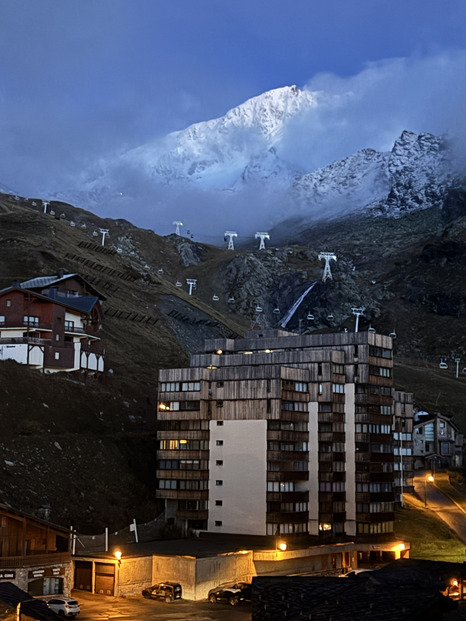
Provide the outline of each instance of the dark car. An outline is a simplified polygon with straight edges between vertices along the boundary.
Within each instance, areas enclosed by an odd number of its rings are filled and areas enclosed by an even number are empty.
[[[145,598],[162,600],[168,602],[173,601],[177,599],[181,599],[182,595],[182,588],[179,583],[169,582],[162,582],[154,585],[143,590],[142,594]]]
[[[238,605],[240,602],[251,601],[252,584],[245,582],[235,582],[237,583],[232,583],[220,585],[215,588],[210,590],[208,594],[208,598],[211,603],[220,602],[226,602],[232,605]]]

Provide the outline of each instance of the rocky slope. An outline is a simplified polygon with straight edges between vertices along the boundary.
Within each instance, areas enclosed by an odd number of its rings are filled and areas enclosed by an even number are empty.
[[[399,218],[373,218],[362,214],[309,226],[284,225],[272,234],[273,244],[259,251],[256,246],[232,251],[173,235],[162,237],[122,220],[103,219],[68,204],[52,201],[45,215],[41,200],[0,196],[0,287],[38,275],[52,275],[62,268],[79,273],[107,296],[104,306],[104,332],[107,370],[99,380],[78,376],[45,376],[10,362],[0,363],[0,415],[2,427],[0,473],[0,501],[33,513],[42,504],[51,504],[53,520],[89,532],[122,527],[134,519],[149,520],[160,510],[154,497],[156,382],[158,368],[185,366],[191,353],[201,349],[205,338],[242,334],[252,325],[279,326],[296,299],[316,282],[287,323],[287,330],[303,331],[355,329],[351,307],[366,307],[359,324],[362,331],[371,326],[382,333],[396,332],[396,385],[414,392],[417,405],[422,409],[435,409],[451,415],[462,430],[466,432],[466,336],[466,290],[466,193],[460,189],[447,193],[440,208],[435,207],[399,214]],[[332,279],[322,282],[323,263],[318,256],[323,251],[335,252],[338,261],[331,263]],[[196,287],[189,296],[187,278],[196,279]],[[102,247],[100,228],[110,231]],[[448,370],[438,368],[441,359],[448,361]],[[455,359],[461,359],[457,378]]]

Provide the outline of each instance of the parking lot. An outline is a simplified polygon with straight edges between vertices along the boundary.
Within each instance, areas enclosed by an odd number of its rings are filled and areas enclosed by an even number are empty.
[[[193,602],[185,600],[179,600],[169,603],[145,599],[141,596],[120,598],[98,595],[93,595],[87,592],[74,590],[71,597],[78,599],[82,612],[77,616],[78,621],[105,621],[109,620],[140,621],[245,621],[251,621],[251,604],[240,604],[233,607],[227,604],[220,603],[212,604],[207,601]]]

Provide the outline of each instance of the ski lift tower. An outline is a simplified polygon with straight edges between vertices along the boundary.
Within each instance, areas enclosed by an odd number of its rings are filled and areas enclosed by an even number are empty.
[[[99,229],[100,233],[102,234],[102,238],[101,245],[104,246],[105,238],[108,233],[109,235],[109,229],[101,229],[103,228]]]
[[[176,235],[179,236],[181,235],[180,231],[180,227],[184,226],[183,225],[183,222],[179,221],[174,221],[173,224],[176,227],[175,232]]]
[[[237,232],[231,231],[225,231],[225,232],[224,236],[226,240],[227,236],[229,238],[227,250],[234,250],[234,238],[238,236]]]
[[[359,316],[362,315],[363,315],[365,308],[363,307],[356,307],[352,308],[352,314],[356,316],[355,331],[356,332],[358,332]]]
[[[47,208],[50,203],[49,201],[42,201],[43,209],[43,213],[46,214],[47,212]]]
[[[265,246],[265,239],[270,239],[270,236],[268,232],[256,232],[255,235],[255,239],[259,239],[260,237],[260,241],[259,250],[267,248]]]
[[[330,266],[330,261],[332,260],[337,261],[337,258],[335,254],[328,252],[323,252],[318,255],[318,261],[325,260],[325,264],[324,269],[322,280],[325,282],[327,278],[333,279],[332,278],[332,276]]]
[[[192,291],[196,286],[197,280],[195,279],[186,279],[186,281],[189,287],[189,293],[190,297],[192,295]]]

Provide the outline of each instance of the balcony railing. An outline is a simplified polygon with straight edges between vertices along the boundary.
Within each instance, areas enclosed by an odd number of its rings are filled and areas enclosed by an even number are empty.
[[[14,345],[19,344],[26,344],[43,345],[51,343],[49,339],[44,339],[36,337],[2,337],[0,340],[0,344],[10,344]]]
[[[33,555],[2,557],[0,559],[0,568],[3,569],[18,568],[26,566],[39,566],[53,564],[66,563],[71,561],[71,552],[49,552],[51,553],[31,554]]]
[[[39,322],[29,321],[21,319],[20,320],[16,320],[4,321],[0,322],[0,327],[5,328],[19,329],[24,330],[28,329],[41,330],[52,330],[52,323],[48,322]]]

